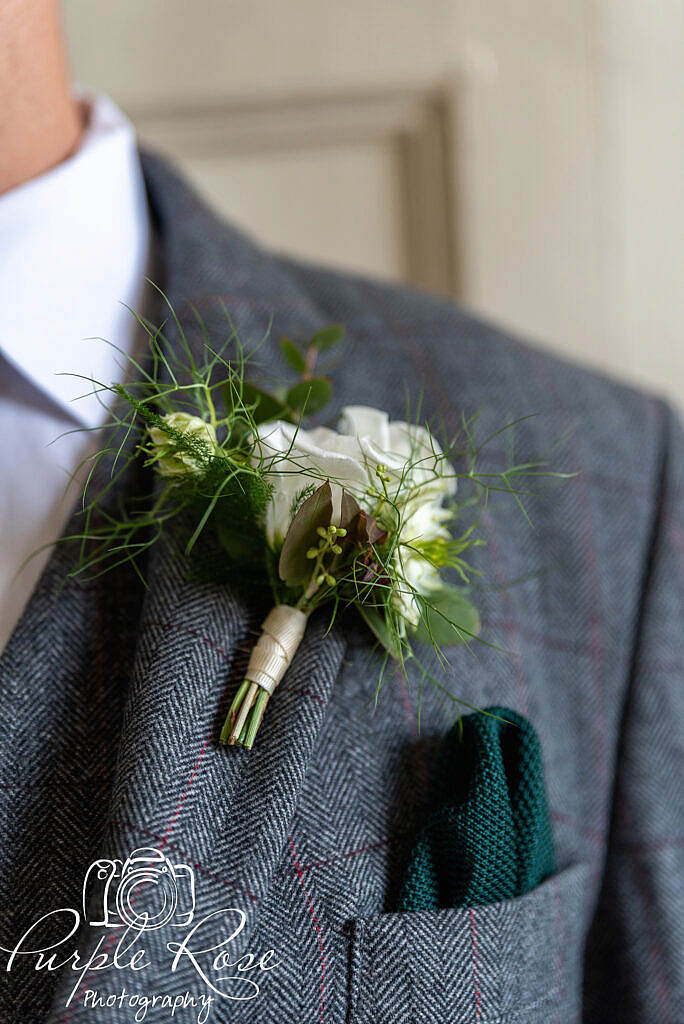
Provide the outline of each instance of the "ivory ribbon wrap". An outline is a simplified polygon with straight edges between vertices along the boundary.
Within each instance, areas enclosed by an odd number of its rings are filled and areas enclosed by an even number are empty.
[[[268,614],[262,625],[262,632],[256,645],[251,654],[245,678],[256,683],[271,695],[283,678],[294,656],[303,637],[307,622],[307,615],[299,609],[286,605],[277,605]]]

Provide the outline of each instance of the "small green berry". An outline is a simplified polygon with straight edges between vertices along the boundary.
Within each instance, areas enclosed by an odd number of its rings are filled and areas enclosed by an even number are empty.
[[[328,586],[332,587],[334,586],[336,582],[335,577],[330,574],[326,574],[325,577],[325,582],[326,582]]]
[[[306,555],[307,559],[314,559],[318,557],[318,549],[313,547],[307,550]]]
[[[338,527],[336,530],[336,534],[341,537],[343,537],[347,535],[347,530],[344,528]]]
[[[331,549],[334,554],[338,554],[338,555],[342,553],[342,547],[338,544],[333,544]]]
[[[320,526],[317,528],[317,532],[318,536],[322,538],[327,540],[328,534],[327,530],[324,527]]]

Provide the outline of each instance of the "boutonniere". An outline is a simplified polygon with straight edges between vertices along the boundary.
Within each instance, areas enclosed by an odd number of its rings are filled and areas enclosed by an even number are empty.
[[[192,566],[205,531],[213,531],[222,553],[222,566],[241,588],[250,581],[270,591],[272,603],[219,737],[222,744],[252,747],[269,701],[290,666],[314,609],[327,608],[332,623],[343,609],[355,608],[383,650],[378,689],[390,660],[404,669],[414,661],[424,676],[442,686],[421,664],[418,645],[430,644],[440,656],[443,646],[471,643],[480,633],[480,617],[471,599],[472,570],[467,560],[469,550],[483,544],[473,510],[496,485],[522,502],[515,482],[523,475],[545,473],[541,463],[510,466],[501,473],[479,473],[478,461],[483,445],[473,441],[474,419],[465,419],[458,437],[442,444],[418,416],[393,422],[384,410],[349,404],[334,427],[305,426],[308,416],[320,412],[332,395],[332,381],[319,371],[322,358],[343,341],[344,328],[332,324],[304,341],[281,338],[281,353],[299,379],[271,391],[251,379],[256,355],[247,353],[233,333],[226,345],[215,350],[207,340],[202,363],[194,360],[175,314],[182,344],[169,346],[162,329],[149,331],[151,361],[134,382],[106,387],[121,399],[109,441],[95,459],[114,452],[117,460],[142,458],[159,479],[147,506],[116,513],[101,510],[109,484],[85,500],[86,527],[79,537],[82,553],[72,574],[107,571],[108,566],[128,560],[142,574],[141,558],[152,542],[183,532],[183,551]],[[121,452],[131,434],[138,439],[128,456]],[[459,483],[468,483],[469,493],[461,498]]]

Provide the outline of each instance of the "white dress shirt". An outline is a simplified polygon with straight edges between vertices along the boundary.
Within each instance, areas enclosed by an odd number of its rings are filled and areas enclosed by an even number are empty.
[[[87,381],[63,374],[75,373],[109,384],[121,378],[124,358],[102,338],[131,354],[139,332],[134,318],[126,307],[139,310],[149,253],[149,223],[144,184],[132,125],[109,99],[99,96],[91,102],[87,128],[78,151],[65,162],[42,175],[0,196],[0,646],[2,650],[50,554],[47,549],[18,572],[29,555],[58,537],[78,496],[78,480],[68,486],[70,477],[98,446],[97,428],[106,420],[106,411]],[[83,426],[91,431],[70,433],[55,441],[60,434]]]

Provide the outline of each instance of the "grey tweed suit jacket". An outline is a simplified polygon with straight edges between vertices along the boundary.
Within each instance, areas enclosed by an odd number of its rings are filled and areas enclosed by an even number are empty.
[[[516,432],[516,456],[543,454],[551,440],[569,431],[554,464],[578,474],[569,484],[527,502],[534,530],[508,501],[493,500],[482,521],[488,542],[477,564],[492,585],[479,593],[488,646],[456,650],[445,671],[450,691],[475,705],[504,704],[529,717],[541,737],[557,853],[557,872],[534,892],[501,905],[411,913],[391,911],[409,839],[425,803],[436,746],[456,714],[427,686],[418,730],[415,681],[389,677],[376,709],[369,708],[379,666],[370,636],[353,616],[339,621],[326,637],[326,618],[313,619],[287,678],[272,701],[254,751],[220,749],[216,738],[254,630],[265,612],[235,587],[189,581],[184,564],[158,545],[147,561],[147,590],[125,567],[93,582],[63,583],[73,553],[58,546],[0,662],[0,945],[10,950],[36,920],[48,913],[55,958],[49,965],[24,951],[46,947],[29,936],[7,970],[10,954],[0,953],[1,1022],[198,1021],[202,1010],[191,1001],[212,994],[207,1020],[256,1024],[547,1024],[633,1024],[683,1021],[682,835],[678,780],[682,710],[682,440],[665,404],[544,354],[432,297],[302,265],[266,253],[217,220],[162,161],[145,156],[144,169],[163,261],[160,281],[187,325],[193,302],[215,338],[225,337],[224,302],[245,342],[260,338],[272,314],[275,333],[306,334],[334,320],[347,324],[348,337],[334,372],[336,404],[369,404],[403,417],[406,391],[422,392],[425,416],[454,432],[461,414],[482,408],[482,432],[534,412]],[[90,863],[125,858],[140,847],[165,855],[195,880],[193,956],[178,952],[182,922],[142,934],[143,958],[132,965],[119,941],[124,927],[98,926],[107,899],[93,882],[82,910],[82,888]],[[137,469],[118,484],[123,501],[144,486]],[[488,464],[499,470],[507,457],[503,438],[492,443]],[[94,948],[104,958],[82,969]],[[118,946],[119,963],[101,968]],[[164,996],[185,998],[172,1009]]]

